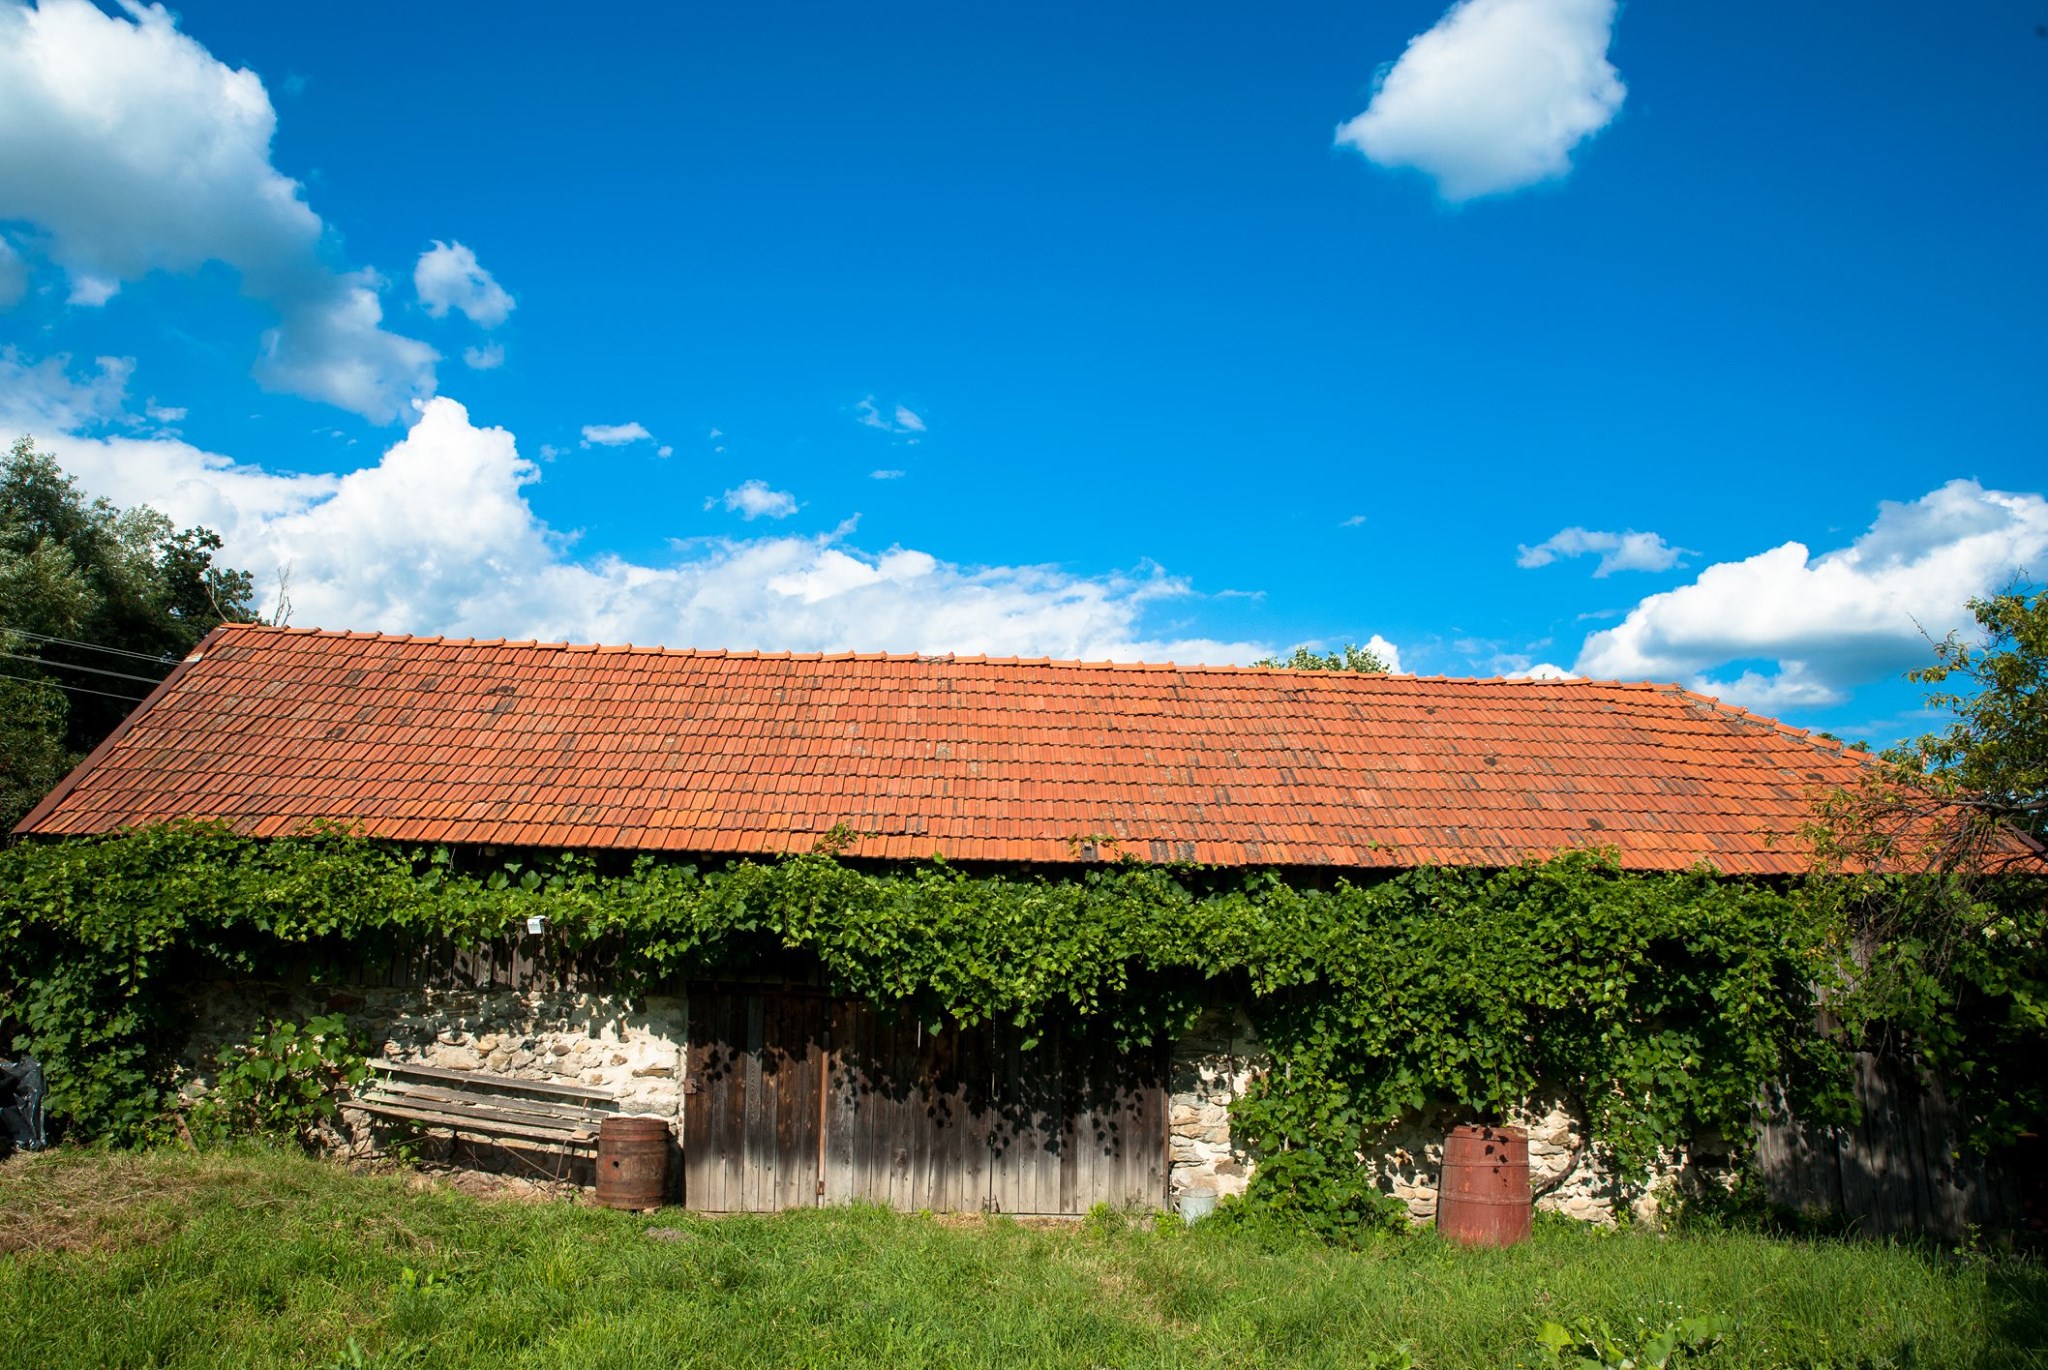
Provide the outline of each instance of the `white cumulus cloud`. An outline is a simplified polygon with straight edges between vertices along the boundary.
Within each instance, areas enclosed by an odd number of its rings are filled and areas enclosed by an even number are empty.
[[[1511,680],[1550,681],[1570,680],[1578,678],[1571,672],[1553,663],[1545,662],[1537,662],[1527,666],[1505,672],[1503,678]]]
[[[466,365],[474,370],[491,370],[502,366],[505,359],[505,350],[501,344],[492,343],[481,346],[471,346],[464,349],[463,358]]]
[[[450,243],[437,240],[419,257],[414,270],[415,293],[423,308],[434,318],[443,318],[453,309],[486,330],[502,324],[516,306],[514,300],[480,264],[473,250],[458,241]]]
[[[705,507],[709,509],[722,505],[727,511],[738,513],[748,521],[763,517],[778,519],[788,517],[797,511],[798,503],[790,492],[774,490],[760,479],[750,479],[718,496],[706,500]]]
[[[56,367],[9,360],[0,369],[0,430],[34,432],[87,489],[124,505],[148,501],[182,524],[203,523],[223,533],[227,563],[254,571],[267,600],[285,569],[295,626],[773,650],[887,650],[1198,663],[1247,662],[1271,654],[1272,645],[1150,632],[1145,623],[1154,605],[1191,599],[1191,586],[1159,570],[1085,577],[1050,566],[952,564],[913,548],[866,550],[847,542],[847,533],[693,541],[668,560],[635,561],[611,555],[572,556],[572,540],[551,530],[525,498],[540,474],[506,430],[474,425],[462,405],[443,397],[425,401],[412,428],[375,463],[339,476],[275,472],[167,438],[94,437],[50,426],[47,419],[104,417],[123,365],[72,382]]]
[[[1617,571],[1660,571],[1671,569],[1689,549],[1668,545],[1659,534],[1630,531],[1618,533],[1572,526],[1561,530],[1536,546],[1523,545],[1518,548],[1517,565],[1524,568],[1536,568],[1548,565],[1560,559],[1596,553],[1600,556],[1593,576],[1603,578]]]
[[[1743,560],[1710,565],[1690,584],[1643,599],[1617,626],[1589,635],[1573,669],[1598,678],[1675,680],[1748,706],[1769,710],[1840,703],[1854,685],[1894,676],[1929,659],[1927,638],[1969,626],[1968,599],[1999,591],[2015,574],[2048,570],[2048,500],[2039,494],[1988,490],[1973,481],[1956,479],[1912,502],[1883,502],[1871,527],[1848,546],[1815,556],[1806,545],[1791,541]]]
[[[653,434],[638,421],[613,425],[602,424],[586,425],[582,427],[582,446],[621,446],[643,441],[652,441]]]
[[[1617,15],[1617,0],[1459,0],[1431,29],[1415,37],[1384,76],[1366,110],[1340,127],[1336,139],[1384,168],[1414,168],[1433,178],[1443,199],[1455,202],[1519,189],[1567,174],[1575,147],[1610,124],[1624,101],[1625,87],[1607,57]]]
[[[331,495],[339,486],[339,477],[270,472],[159,434],[148,438],[125,436],[124,391],[134,365],[130,358],[100,357],[82,379],[70,375],[70,359],[60,355],[32,365],[9,349],[0,353],[0,432],[33,435],[90,494],[107,496],[122,505],[149,503],[187,524],[202,524],[222,533],[243,555],[260,557],[265,530],[276,520]],[[106,432],[111,436],[85,436],[89,432]]]
[[[0,0],[0,220],[24,221],[39,230],[34,240],[68,279],[72,304],[103,305],[127,282],[157,271],[190,272],[216,260],[239,272],[243,293],[275,309],[279,322],[263,339],[255,372],[260,383],[387,422],[434,388],[436,352],[425,344],[384,330],[376,272],[332,270],[322,256],[323,221],[306,205],[300,184],[277,171],[269,159],[276,114],[257,74],[228,67],[179,29],[162,5],[127,4],[117,17],[83,0],[46,0],[37,7]]]

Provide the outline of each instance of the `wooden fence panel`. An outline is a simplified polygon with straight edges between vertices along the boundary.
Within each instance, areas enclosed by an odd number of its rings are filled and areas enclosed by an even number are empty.
[[[1970,1228],[2016,1227],[2025,1219],[2024,1197],[2012,1171],[1965,1148],[1962,1118],[1938,1082],[1924,1081],[1908,1068],[1866,1052],[1855,1055],[1853,1086],[1862,1114],[1856,1122],[1832,1127],[1806,1124],[1791,1116],[1779,1100],[1759,1130],[1757,1158],[1767,1194],[1775,1203],[1870,1236],[1919,1235],[1948,1240],[1963,1238]]]

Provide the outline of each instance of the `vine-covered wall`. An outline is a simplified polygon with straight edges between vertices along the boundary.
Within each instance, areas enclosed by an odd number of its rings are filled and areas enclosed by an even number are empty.
[[[1378,879],[1293,881],[1276,872],[1187,869],[1120,863],[1073,872],[972,872],[936,862],[894,869],[859,868],[829,852],[710,866],[642,859],[613,867],[573,854],[543,861],[405,849],[329,831],[258,843],[201,823],[0,850],[0,1031],[51,1065],[52,1113],[73,1133],[136,1139],[165,1127],[177,1024],[172,989],[202,978],[269,975],[280,966],[401,935],[482,942],[540,915],[554,955],[603,952],[619,993],[649,992],[694,974],[794,952],[815,959],[836,989],[959,1021],[1085,1019],[1126,1044],[1177,1038],[1219,994],[1245,1003],[1271,1064],[1228,1105],[1231,1138],[1261,1159],[1247,1200],[1317,1225],[1350,1223],[1383,1211],[1373,1170],[1358,1163],[1362,1137],[1430,1106],[1498,1119],[1547,1090],[1567,1104],[1605,1165],[1625,1183],[1645,1178],[1656,1158],[1707,1132],[1743,1137],[1766,1085],[1787,1079],[1813,1097],[1840,1074],[1833,1046],[1814,1032],[1816,991],[1834,978],[1834,938],[1797,894],[1705,873],[1631,874],[1591,851],[1497,872],[1420,869]]]

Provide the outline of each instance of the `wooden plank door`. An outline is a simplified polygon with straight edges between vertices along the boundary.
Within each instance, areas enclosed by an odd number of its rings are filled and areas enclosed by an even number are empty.
[[[1101,1039],[1055,1027],[1033,1049],[1024,1049],[1022,1032],[1006,1027],[996,1031],[996,1125],[992,1131],[991,1209],[1012,1214],[1077,1215],[1101,1202],[1117,1209],[1162,1207],[1167,1201],[1167,1106],[1162,1052],[1120,1053]]]
[[[699,1211],[757,1211],[860,1200],[908,1211],[998,1211],[1017,1214],[1082,1214],[1095,1204],[1148,1208],[1167,1202],[1167,1109],[1161,1053],[1121,1054],[1090,1035],[1054,1029],[1028,1050],[1025,1033],[1007,1025],[934,1028],[903,1011],[879,1011],[864,1002],[775,989],[702,986],[691,990],[684,1130],[685,1203]]]
[[[1122,1053],[1100,1036],[1065,1040],[1065,1141],[1073,1177],[1069,1206],[1061,1212],[1085,1212],[1098,1201],[1118,1209],[1161,1207],[1168,1202],[1168,1112],[1164,1049]]]
[[[987,1207],[989,1122],[986,1033],[953,1029],[934,1031],[905,1012],[882,1013],[861,1001],[842,1001],[834,1007],[828,1094],[826,1202],[864,1200],[907,1210],[974,1211]]]
[[[706,1212],[763,1212],[816,1204],[821,1194],[820,1099],[830,1002],[822,996],[786,993],[775,989],[701,987],[691,990],[688,1009],[689,1037],[683,1125],[685,1207]]]

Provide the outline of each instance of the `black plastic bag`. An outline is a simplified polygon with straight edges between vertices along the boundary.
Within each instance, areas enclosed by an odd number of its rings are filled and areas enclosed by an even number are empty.
[[[15,1062],[0,1061],[0,1157],[14,1150],[39,1151],[46,1145],[44,1109],[45,1083],[42,1067],[33,1056],[25,1056]]]

